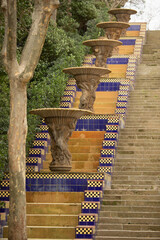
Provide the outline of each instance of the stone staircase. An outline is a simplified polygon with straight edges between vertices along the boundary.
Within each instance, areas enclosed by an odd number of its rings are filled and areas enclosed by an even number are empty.
[[[83,192],[70,192],[68,195],[68,192],[27,192],[27,229],[28,239],[49,239],[53,240],[60,239],[70,239],[70,240],[75,238],[75,228],[78,224],[78,215],[81,211],[81,203],[84,199],[84,195]],[[6,239],[8,231],[8,227],[4,227],[4,237]]]
[[[126,239],[135,240],[144,240],[148,239],[153,240],[160,240],[160,105],[160,76],[159,55],[158,57],[160,38],[160,31],[147,32],[147,42],[144,47],[143,56],[143,60],[139,67],[136,82],[135,89],[130,95],[127,119],[125,128],[121,132],[119,138],[119,142],[113,176],[111,189],[104,192],[103,204],[101,209],[98,228],[96,238],[96,240],[100,240],[105,239],[109,240],[118,239],[122,240]],[[148,55],[150,60],[148,62]]]

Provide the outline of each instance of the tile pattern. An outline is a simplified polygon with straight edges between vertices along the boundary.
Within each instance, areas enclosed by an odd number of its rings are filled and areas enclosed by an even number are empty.
[[[85,226],[81,227],[83,226],[79,226],[77,227],[76,228],[76,238],[85,238],[89,239],[93,237],[95,234],[95,226]]]
[[[82,203],[82,213],[98,213],[98,212],[100,208],[100,202],[93,202],[89,201],[91,202],[85,201],[83,202]]]
[[[82,225],[88,225],[88,226],[92,225],[96,225],[96,224],[98,220],[98,214],[80,214],[78,219],[79,221],[79,226]]]
[[[106,115],[102,114],[100,115],[96,114],[98,115],[89,115],[81,117],[82,118],[77,121],[76,130],[77,131],[105,131],[105,127],[106,125],[115,124],[119,123],[119,116],[113,115]]]

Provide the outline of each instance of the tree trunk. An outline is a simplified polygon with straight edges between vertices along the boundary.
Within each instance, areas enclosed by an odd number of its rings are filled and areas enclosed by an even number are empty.
[[[10,159],[9,163],[10,183],[10,200],[9,219],[9,223],[8,240],[27,240],[26,225],[26,190],[25,171],[26,165],[25,161],[26,157],[26,151],[25,146],[26,142],[27,128],[26,110],[27,106],[27,85],[20,82],[18,78],[11,78],[10,81],[10,125],[8,134],[9,148],[9,159]]]
[[[1,6],[3,10],[5,19],[5,34],[2,52],[3,62],[10,81],[10,122],[8,135],[9,147],[9,162],[10,184],[10,196],[9,219],[8,240],[27,240],[26,219],[26,183],[25,176],[26,164],[25,166],[26,158],[26,151],[25,147],[26,143],[27,127],[27,84],[30,80],[38,63],[43,46],[50,18],[53,12],[59,6],[59,0],[34,0],[34,10],[32,16],[32,25],[27,40],[20,59],[20,64],[17,60],[17,17],[16,0],[1,0],[2,4]]]

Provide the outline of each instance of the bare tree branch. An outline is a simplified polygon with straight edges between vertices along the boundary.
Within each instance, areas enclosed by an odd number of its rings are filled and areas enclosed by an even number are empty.
[[[21,81],[29,81],[32,77],[35,69],[39,60],[42,49],[44,43],[48,25],[51,16],[54,10],[58,7],[60,1],[56,0],[49,0],[51,1],[45,0],[35,0],[35,4],[34,9],[32,16],[32,25],[25,45],[22,54],[21,58],[20,63]],[[32,52],[31,49],[31,45],[32,47]]]
[[[116,8],[116,7],[120,6],[120,7],[124,6],[127,1],[128,0],[105,0],[106,5],[108,9]]]

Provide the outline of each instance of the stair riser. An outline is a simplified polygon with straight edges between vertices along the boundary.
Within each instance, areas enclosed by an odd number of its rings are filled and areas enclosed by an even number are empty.
[[[41,204],[35,203],[37,204],[31,204],[27,203],[27,214],[79,214],[81,211],[81,205],[79,204],[61,204]]]
[[[132,185],[130,186],[126,184],[127,185],[123,185],[123,183],[122,183],[118,185],[116,185],[112,183],[112,189],[133,189],[138,190],[142,189],[149,190],[154,190],[152,189],[156,190],[160,190],[160,184],[159,186],[155,186],[151,185],[150,186],[144,185]]]
[[[76,216],[63,216],[65,215],[60,216],[56,215],[57,216],[53,216],[41,215],[43,216],[38,215],[30,216],[32,215],[27,215],[27,226],[75,226],[75,228],[78,224],[78,215]]]
[[[157,175],[157,179],[154,177],[156,176],[149,176],[135,175],[128,176],[127,174],[125,175],[121,175],[120,177],[117,173],[117,176],[114,172],[113,176],[112,181],[116,180],[120,181],[124,181],[122,180],[127,181],[127,180],[129,181],[133,181],[137,180],[135,181],[139,180],[137,181],[141,180],[146,181],[144,180],[149,180],[154,181],[152,180],[158,180],[158,176]]]
[[[28,238],[35,238],[42,239],[40,238],[49,239],[66,239],[70,239],[68,238],[74,239],[75,237],[75,228],[51,228],[31,227],[27,227],[27,232]],[[7,237],[8,235],[8,228],[6,227],[4,227],[4,237]]]
[[[115,236],[111,236],[113,237],[109,236],[105,237],[106,236],[96,236],[95,240],[118,240],[116,239],[121,240],[146,240],[146,237],[140,237],[142,238],[134,237],[128,237],[130,238],[126,237],[122,237],[118,236],[118,238]],[[151,238],[150,236],[149,240],[159,240],[159,237],[155,238],[157,237]]]
[[[117,206],[146,206],[150,207],[148,206],[154,207],[152,206],[159,207],[160,205],[160,201],[156,200],[158,201],[151,200],[153,201],[148,200],[142,201],[144,200],[137,200],[133,201],[133,199],[125,200],[117,200],[103,199],[103,205],[107,206],[109,207],[110,205]]]
[[[82,203],[80,202],[84,201],[84,193],[82,192],[27,192],[27,198],[26,198],[28,203]]]
[[[155,232],[136,231],[138,232],[134,231],[133,232],[131,231],[116,231],[112,230],[114,231],[110,230],[111,231],[103,230],[99,230],[101,231],[97,231],[97,237],[98,235],[103,236],[116,236],[118,238],[119,236],[126,237],[144,237],[148,238],[153,237],[160,237],[160,232]]]
[[[128,230],[143,231],[160,231],[160,226],[151,226],[153,225],[149,226],[140,225],[136,224],[138,225],[125,224],[127,225],[123,224],[124,225],[120,224],[99,224],[98,227],[98,231],[106,229],[104,230]]]
[[[107,197],[111,195],[118,195],[122,196],[129,195],[135,196],[136,195],[150,195],[159,196],[159,200],[160,198],[159,193],[158,191],[148,190],[149,191],[143,190],[136,191],[134,190],[126,190],[128,189],[124,190],[116,190],[110,189],[112,190],[105,190],[104,193]]]
[[[160,207],[144,207],[140,206],[142,207],[130,206],[111,206],[110,204],[109,209],[110,211],[121,212],[155,212],[155,211],[160,213]],[[102,212],[103,210],[103,212],[108,210],[108,206],[106,206],[102,205],[101,210]],[[139,224],[139,220],[138,218],[138,222]],[[147,220],[149,221],[150,218]],[[153,219],[150,220],[151,222]],[[128,221],[130,220],[129,218]],[[144,219],[139,219],[142,220]]]
[[[121,200],[132,201],[134,197],[134,200],[138,200],[138,201],[142,200],[147,201],[151,200],[154,201],[160,201],[160,196],[153,196],[149,195],[151,196],[143,195],[138,195],[140,196],[136,195],[131,196],[133,195],[107,195],[109,196],[105,196],[103,200],[105,201],[106,200],[110,200],[114,201],[117,200]]]
[[[155,186],[160,185],[160,181],[154,181],[156,180],[150,181],[146,181],[148,180],[144,181],[144,180],[142,181],[138,180],[140,181],[137,180],[133,181],[126,180],[128,181],[122,180],[123,181],[117,180],[112,179],[112,186],[113,186],[117,184],[117,185],[124,184],[127,186],[128,185],[134,186],[138,185],[142,186],[140,185],[145,186],[149,186],[147,185],[151,186],[149,185],[153,186],[155,183]]]

